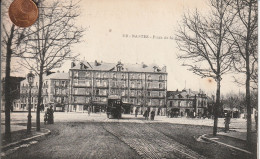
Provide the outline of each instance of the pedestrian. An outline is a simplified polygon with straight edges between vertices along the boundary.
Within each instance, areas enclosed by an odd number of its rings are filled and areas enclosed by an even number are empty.
[[[136,107],[135,112],[135,117],[137,117],[138,113],[138,109]]]
[[[47,111],[48,117],[48,124],[53,124],[54,122],[54,115],[53,114],[54,112],[52,108],[54,107],[52,106],[49,107],[51,108]]]
[[[88,107],[88,116],[90,116],[91,111],[91,107],[89,105]]]
[[[44,120],[44,124],[47,124],[48,120],[48,116],[49,108],[47,108],[46,112],[45,110]]]
[[[145,120],[148,120],[149,114],[147,110],[146,110],[143,116],[145,117]]]
[[[153,110],[151,113],[151,120],[154,120],[155,115],[155,111]]]
[[[160,115],[160,107],[157,112],[157,115]]]

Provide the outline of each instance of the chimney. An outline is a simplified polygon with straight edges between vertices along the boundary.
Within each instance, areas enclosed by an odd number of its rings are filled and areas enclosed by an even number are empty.
[[[60,73],[59,69],[57,72],[58,73]]]

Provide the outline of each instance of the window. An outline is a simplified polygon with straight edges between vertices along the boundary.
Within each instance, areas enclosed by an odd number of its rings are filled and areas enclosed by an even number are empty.
[[[87,78],[91,76],[90,72],[86,72],[85,77],[87,77]]]
[[[74,94],[78,94],[78,89],[76,87],[74,90]]]
[[[103,73],[103,78],[106,78],[106,73]]]
[[[151,96],[151,92],[148,92],[148,96]]]
[[[98,86],[99,88],[101,84],[100,81],[96,81],[97,88]]]
[[[159,100],[159,105],[162,106],[163,105],[163,101],[161,100]]]
[[[58,88],[55,89],[55,94],[58,94]]]
[[[148,75],[148,80],[151,81],[151,77],[152,76]]]
[[[173,105],[173,101],[170,101],[170,107],[174,106]]]
[[[137,87],[140,88],[141,88],[141,83],[139,83],[141,82],[137,83]]]
[[[123,73],[122,77],[122,80],[125,79],[125,75]]]
[[[162,76],[160,74],[159,79],[159,81],[162,81]]]
[[[131,88],[134,88],[135,87],[134,82],[131,82]]]
[[[78,83],[78,79],[74,79],[73,81],[76,86]]]
[[[159,87],[160,88],[162,88],[162,84],[160,82]]]
[[[84,71],[79,71],[78,76],[81,77],[85,77],[86,76],[86,72]]]
[[[79,79],[78,82],[78,84],[83,85],[85,84],[85,80]]]
[[[65,83],[66,85],[65,81],[62,81],[62,86],[65,87],[66,86]]]
[[[150,99],[149,98],[148,105],[152,105],[152,100]]]
[[[90,86],[90,81],[86,81],[86,86]]]
[[[74,78],[77,78],[78,76],[78,72],[74,72]]]
[[[96,72],[96,77],[99,78],[100,78],[100,73],[98,72]]]
[[[99,95],[99,89],[96,90],[96,95]]]
[[[116,77],[115,72],[113,75],[114,80]]]
[[[160,92],[159,91],[159,96],[162,97],[162,93]]]
[[[134,80],[134,75],[133,74],[130,75],[132,80],[133,78]]]
[[[115,87],[116,85],[116,83],[114,82],[112,82],[112,87]]]
[[[141,75],[139,73],[138,78],[140,81],[141,79]]]

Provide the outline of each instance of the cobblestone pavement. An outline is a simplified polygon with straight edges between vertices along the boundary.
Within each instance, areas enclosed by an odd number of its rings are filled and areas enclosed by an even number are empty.
[[[125,143],[135,150],[136,150],[139,155],[143,158],[153,158],[157,159],[166,158],[171,158],[194,159],[198,158],[202,159],[205,158],[205,157],[193,151],[187,147],[183,145],[182,145],[170,138],[150,127],[145,124],[143,124],[140,128],[140,125],[138,126],[133,125],[130,127],[122,123],[117,123],[116,126],[114,122],[112,127],[111,123],[108,123],[104,125],[104,128]],[[135,127],[135,129],[132,128]]]
[[[241,158],[242,154],[222,147],[214,144],[198,142],[194,139],[195,134],[199,135],[212,132],[212,128],[207,126],[212,126],[213,119],[198,119],[176,118],[168,118],[164,116],[156,116],[154,121],[147,121],[140,115],[136,118],[132,115],[123,115],[123,119],[107,119],[106,113],[92,114],[90,116],[86,113],[73,113],[55,112],[54,117],[55,123],[52,125],[41,125],[42,127],[46,127],[52,131],[52,135],[46,139],[32,146],[19,150],[13,154],[11,158],[38,158],[51,158],[126,158],[206,158],[215,158],[219,159],[226,158]],[[11,113],[12,124],[21,123],[26,124],[27,120],[27,113]],[[246,123],[244,119],[234,119],[233,121],[236,126],[244,129],[242,125]],[[35,124],[35,113],[33,113],[33,124]],[[44,119],[42,117],[45,113],[41,113],[41,119]],[[0,117],[4,120],[4,115]]]

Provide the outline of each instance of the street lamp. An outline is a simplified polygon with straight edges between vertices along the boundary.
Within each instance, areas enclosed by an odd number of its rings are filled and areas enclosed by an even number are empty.
[[[27,74],[27,78],[29,85],[29,99],[28,114],[28,119],[27,128],[27,132],[30,132],[31,130],[31,116],[32,118],[31,113],[31,91],[32,85],[34,81],[34,75],[31,70],[30,73]]]

